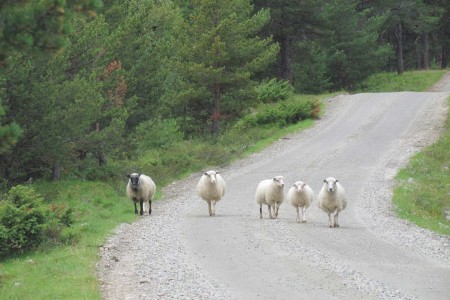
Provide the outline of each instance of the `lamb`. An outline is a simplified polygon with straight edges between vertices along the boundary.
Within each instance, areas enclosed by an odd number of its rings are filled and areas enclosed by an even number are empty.
[[[130,179],[129,180],[126,189],[127,196],[134,202],[135,214],[138,214],[137,205],[136,207],[138,201],[140,205],[140,215],[142,216],[144,212],[144,204],[148,203],[149,207],[148,212],[150,216],[152,211],[151,207],[151,203],[156,191],[156,186],[152,179],[148,176],[143,174],[133,173],[126,176]]]
[[[303,222],[301,223],[306,223],[306,210],[314,200],[314,193],[310,186],[305,183],[301,181],[297,181],[290,189],[287,194],[287,201],[291,203],[296,209],[297,215],[296,222],[298,223]],[[299,212],[299,207],[301,210],[301,218]]]
[[[318,205],[322,210],[328,214],[329,220],[329,227],[339,227],[338,217],[340,212],[346,208],[347,204],[345,190],[338,180],[332,177],[327,177],[329,178],[324,179],[324,184],[318,195]]]
[[[257,202],[260,206],[260,219],[262,219],[262,205],[265,204],[268,206],[269,216],[270,219],[276,219],[278,216],[278,211],[280,206],[284,200],[284,176],[277,176],[270,179],[260,181],[257,187],[255,197]]]
[[[201,177],[196,187],[196,191],[199,197],[208,202],[209,214],[211,216],[215,216],[215,207],[217,202],[221,200],[225,193],[226,185],[225,181],[219,173],[218,171],[211,170],[204,173]]]

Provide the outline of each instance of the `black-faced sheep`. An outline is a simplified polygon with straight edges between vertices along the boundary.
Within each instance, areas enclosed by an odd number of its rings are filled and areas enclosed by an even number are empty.
[[[329,227],[339,227],[338,217],[340,212],[346,208],[347,202],[344,188],[338,181],[338,180],[332,177],[327,177],[329,178],[324,179],[324,184],[318,195],[318,205],[322,210],[328,214],[329,220]]]
[[[306,210],[314,200],[314,193],[310,186],[305,183],[301,181],[297,181],[290,189],[287,194],[287,201],[291,203],[296,209],[297,216],[296,221],[298,223],[303,222],[301,223],[306,223]],[[300,217],[299,209],[302,212]]]
[[[137,205],[138,201],[140,205],[140,215],[143,215],[144,211],[144,204],[148,203],[149,207],[148,211],[150,215],[152,211],[151,207],[151,203],[156,191],[156,186],[152,179],[148,176],[143,174],[134,173],[127,175],[129,179],[126,189],[127,196],[134,202],[135,214],[138,214]]]
[[[255,197],[257,202],[260,206],[260,217],[262,220],[262,205],[264,204],[268,205],[269,217],[271,219],[277,218],[278,214],[279,207],[282,203],[284,199],[284,176],[277,176],[273,178],[260,181],[257,187]]]
[[[215,208],[216,202],[220,201],[224,195],[226,186],[225,182],[219,172],[212,170],[204,173],[201,177],[196,187],[196,191],[199,197],[208,202],[209,214],[211,216],[215,216]]]

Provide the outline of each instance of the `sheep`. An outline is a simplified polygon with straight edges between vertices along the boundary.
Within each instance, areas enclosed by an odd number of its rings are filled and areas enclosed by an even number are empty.
[[[338,180],[332,177],[327,177],[329,178],[324,179],[324,184],[320,191],[318,195],[318,207],[328,214],[329,222],[329,228],[339,227],[338,217],[340,212],[346,208],[347,204],[346,196],[344,187],[338,182]],[[333,216],[333,218],[330,217]]]
[[[270,179],[260,181],[256,189],[256,193],[255,195],[256,201],[260,206],[260,219],[262,219],[262,205],[265,204],[268,206],[269,216],[270,219],[276,219],[278,216],[278,211],[280,206],[284,200],[284,176],[277,176]]]
[[[152,179],[148,176],[143,174],[133,173],[126,176],[130,179],[129,180],[126,189],[127,196],[134,202],[135,214],[138,214],[137,205],[138,201],[140,205],[140,214],[142,217],[144,210],[144,204],[148,203],[149,207],[148,212],[150,216],[152,211],[151,207],[151,203],[156,191],[156,186]]]
[[[297,215],[296,222],[298,223],[303,222],[301,223],[306,223],[306,210],[314,200],[314,193],[310,186],[305,183],[301,181],[297,181],[290,189],[287,194],[287,201],[291,203],[296,209]],[[300,219],[299,208],[301,209],[301,217]]]
[[[196,187],[196,191],[199,197],[208,202],[209,216],[215,216],[215,210],[216,202],[220,201],[225,194],[226,184],[224,180],[218,171],[211,170],[204,173],[201,177]]]

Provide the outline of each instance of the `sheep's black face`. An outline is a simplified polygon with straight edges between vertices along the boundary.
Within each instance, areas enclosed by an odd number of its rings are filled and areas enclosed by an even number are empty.
[[[131,187],[132,189],[136,191],[138,190],[139,186],[139,180],[140,174],[130,174],[132,175],[128,175],[129,181],[130,179]]]

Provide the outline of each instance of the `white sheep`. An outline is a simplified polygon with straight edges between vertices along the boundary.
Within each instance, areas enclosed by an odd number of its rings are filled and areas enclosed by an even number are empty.
[[[221,200],[225,193],[226,185],[224,180],[218,171],[211,170],[204,173],[201,177],[196,187],[196,191],[199,197],[208,202],[209,214],[211,216],[215,216],[215,210],[216,202]]]
[[[152,211],[151,207],[151,203],[156,191],[156,186],[152,179],[148,176],[143,174],[134,173],[127,175],[129,179],[126,189],[127,196],[134,202],[135,214],[138,214],[137,205],[136,207],[138,201],[140,205],[140,215],[143,215],[144,211],[144,204],[148,203],[149,207],[148,211],[150,215]]]
[[[301,223],[306,223],[306,210],[314,200],[314,193],[310,186],[305,183],[301,181],[297,181],[290,189],[287,194],[287,201],[291,203],[296,209],[297,215],[296,222],[298,223],[303,222]],[[301,218],[299,211],[301,208]]]
[[[278,211],[280,206],[284,200],[284,176],[277,176],[270,179],[260,181],[256,189],[256,193],[255,195],[256,201],[260,206],[260,217],[262,220],[262,205],[265,204],[268,206],[269,216],[270,220],[278,217]]]
[[[327,177],[329,178],[324,179],[324,184],[318,195],[318,205],[322,210],[328,214],[329,220],[329,227],[339,227],[338,217],[340,212],[346,208],[347,202],[344,188],[338,181],[338,180],[332,177]],[[333,218],[330,217],[333,216]]]

